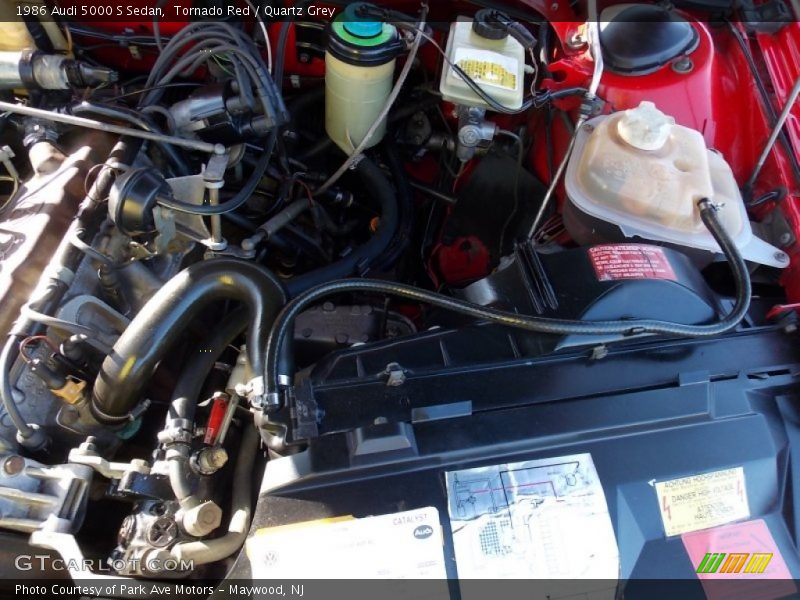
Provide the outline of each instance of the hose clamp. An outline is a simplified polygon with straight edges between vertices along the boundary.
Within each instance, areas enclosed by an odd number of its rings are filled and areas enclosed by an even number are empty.
[[[158,433],[157,438],[159,442],[166,445],[179,444],[190,444],[192,439],[192,422],[186,419],[171,419],[162,431]]]

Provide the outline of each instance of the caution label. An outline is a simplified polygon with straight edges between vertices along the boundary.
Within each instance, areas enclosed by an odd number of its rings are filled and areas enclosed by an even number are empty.
[[[519,63],[515,58],[494,52],[469,48],[457,48],[455,55],[455,64],[459,67],[472,79],[478,83],[508,90],[517,90],[519,84],[517,75]]]
[[[654,483],[665,532],[668,537],[718,526],[750,517],[743,467],[737,467],[688,477]]]
[[[609,244],[596,246],[589,249],[589,255],[597,277],[599,281],[609,281],[635,279],[654,279],[675,281],[677,277],[663,249],[658,246],[634,244]]]

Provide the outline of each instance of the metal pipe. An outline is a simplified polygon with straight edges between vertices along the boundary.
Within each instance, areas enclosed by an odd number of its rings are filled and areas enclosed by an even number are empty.
[[[589,43],[594,64],[593,74],[588,91],[587,96],[590,100],[595,98],[597,93],[604,68],[604,64],[600,36],[600,32],[599,15],[597,11],[597,0],[590,0],[588,4],[587,39]]]
[[[585,95],[580,114],[565,154],[557,170],[552,179],[534,220],[529,230],[528,238],[533,240],[550,201],[564,173],[574,148],[578,133],[590,115],[592,103],[596,96],[604,70],[604,66],[600,36],[599,14],[596,0],[589,0],[588,5],[587,38],[594,64],[593,75],[588,89]]]
[[[86,128],[168,144],[211,154],[224,154],[225,150],[224,146],[220,144],[213,144],[196,140],[191,140],[168,135],[121,126],[72,115],[63,114],[4,101],[0,101],[0,112],[8,112],[25,116],[44,119],[73,126]]]
[[[212,249],[218,251],[224,250],[227,246],[222,233],[222,228],[221,215],[217,214],[210,216],[211,232],[212,241],[213,245]],[[219,187],[210,187],[208,190],[208,204],[211,206],[219,206]]]
[[[756,180],[767,159],[789,116],[792,108],[797,99],[800,94],[800,77],[798,77],[787,99],[783,109],[776,122],[772,132],[756,164],[753,172],[745,185],[745,190],[752,190]]]
[[[576,142],[578,132],[588,118],[584,115],[581,115],[576,123],[574,131],[571,136],[568,147],[563,158],[558,167],[556,172],[553,176],[539,209],[528,233],[528,239],[533,240],[543,216],[567,166]]]
[[[242,240],[241,247],[248,252],[253,252],[258,244],[264,240],[270,238],[276,233],[290,223],[306,210],[311,207],[311,203],[308,198],[298,200],[287,206],[274,216],[257,228],[256,232],[250,237]]]
[[[227,533],[215,539],[177,543],[170,551],[171,555],[178,560],[191,561],[196,565],[206,564],[224,559],[238,550],[246,540],[252,512],[251,497],[252,474],[258,451],[258,435],[256,429],[249,425],[244,433],[233,477],[232,488],[231,515]]]

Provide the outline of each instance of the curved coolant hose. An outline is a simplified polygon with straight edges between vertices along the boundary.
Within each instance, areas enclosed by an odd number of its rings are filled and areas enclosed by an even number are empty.
[[[173,393],[167,418],[194,420],[196,405],[206,378],[222,354],[248,326],[249,319],[246,311],[238,309],[227,316],[211,330],[210,336],[203,340],[201,347],[203,351],[192,355],[180,373]]]
[[[715,323],[706,325],[690,325],[652,319],[604,321],[588,321],[531,317],[481,306],[403,284],[374,280],[352,280],[334,281],[316,288],[290,302],[281,312],[270,335],[266,352],[265,380],[268,407],[280,406],[281,375],[292,376],[292,372],[279,372],[292,364],[288,335],[292,329],[295,316],[308,306],[327,296],[348,292],[364,292],[387,294],[422,303],[502,325],[539,333],[566,335],[597,335],[614,334],[633,335],[646,333],[696,337],[713,336],[727,332],[739,324],[749,309],[751,297],[750,277],[744,261],[735,245],[717,217],[717,208],[705,198],[698,203],[701,219],[719,245],[730,264],[736,285],[736,302],[731,312]]]
[[[232,487],[231,516],[227,533],[218,538],[203,541],[181,542],[172,547],[170,552],[177,560],[191,561],[196,565],[212,563],[223,559],[231,555],[239,549],[245,541],[249,527],[252,509],[251,504],[251,489],[253,478],[253,469],[257,453],[259,436],[255,427],[249,426],[245,430],[233,477]]]
[[[197,403],[205,381],[217,360],[246,328],[249,321],[247,311],[238,309],[223,320],[202,343],[203,352],[196,353],[189,360],[181,372],[174,390],[167,417],[167,422],[180,419],[190,423],[194,422]],[[171,452],[167,453],[169,467],[168,471],[170,484],[177,499],[182,502],[193,494],[191,468],[189,464],[190,448],[188,444],[172,444]]]
[[[102,423],[119,424],[129,420],[131,411],[138,402],[158,364],[194,319],[214,302],[220,300],[236,300],[245,304],[249,313],[248,352],[252,367],[264,365],[263,349],[271,325],[278,311],[285,301],[285,294],[281,283],[270,273],[258,265],[236,259],[218,258],[194,264],[170,279],[147,303],[130,324],[114,346],[112,353],[104,360],[94,386],[91,405],[93,413]]]
[[[377,229],[368,242],[355,249],[346,256],[331,264],[292,278],[285,283],[289,297],[293,297],[326,282],[350,276],[366,269],[374,260],[379,259],[392,241],[398,224],[398,213],[397,196],[391,183],[381,169],[369,158],[363,157],[354,170],[362,181],[366,190],[373,194],[380,204],[380,221]]]

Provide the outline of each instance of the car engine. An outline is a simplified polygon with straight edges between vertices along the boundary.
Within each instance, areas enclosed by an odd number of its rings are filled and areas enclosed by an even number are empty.
[[[213,13],[215,3],[195,3],[180,14],[170,2],[141,0],[135,16],[85,12],[92,4],[59,18],[51,2],[7,2],[0,15],[0,250],[0,528],[5,578],[20,578],[19,555],[49,555],[36,569],[48,577],[57,558],[75,581],[114,576],[146,581],[223,581],[301,572],[297,565],[272,573],[254,542],[260,531],[325,519],[437,510],[431,530],[414,521],[419,539],[442,527],[444,573],[451,578],[468,573],[452,523],[475,503],[476,491],[451,474],[491,465],[591,453],[613,527],[615,579],[646,577],[682,544],[659,506],[659,482],[741,468],[748,518],[765,520],[790,571],[800,572],[795,523],[798,438],[796,395],[800,365],[796,313],[800,300],[797,99],[800,67],[787,57],[800,45],[798,22],[766,16],[759,4],[733,9],[704,1],[663,4],[514,2],[230,2],[237,15]],[[696,564],[676,558],[669,573],[694,575]],[[699,521],[717,527],[739,517]]]

